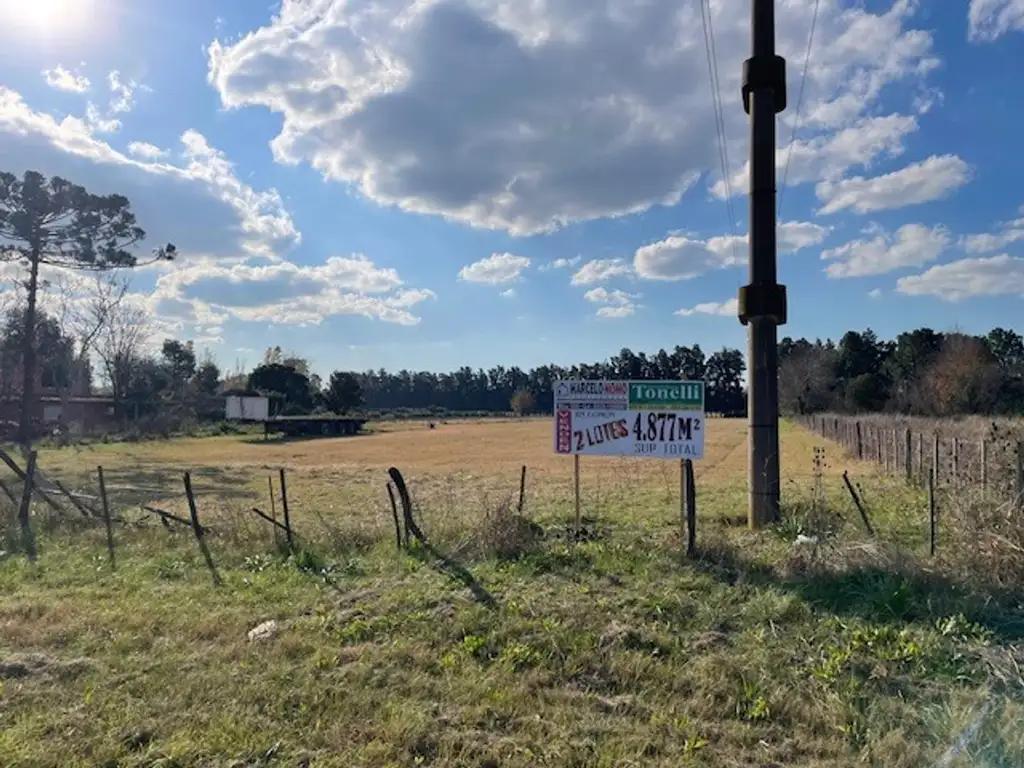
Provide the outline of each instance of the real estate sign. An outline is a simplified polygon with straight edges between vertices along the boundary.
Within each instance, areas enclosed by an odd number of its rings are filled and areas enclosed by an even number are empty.
[[[704,383],[700,381],[616,381],[566,380],[554,384],[555,452],[562,454],[640,456],[655,458],[701,459],[704,453]]]

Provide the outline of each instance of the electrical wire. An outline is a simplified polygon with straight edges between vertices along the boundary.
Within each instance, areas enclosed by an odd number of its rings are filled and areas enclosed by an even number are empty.
[[[805,87],[820,5],[820,0],[815,0],[800,84],[796,111],[785,163],[781,187],[779,191],[778,210],[778,218],[781,222],[782,211],[795,139],[799,128],[801,115],[804,99]]]
[[[717,51],[714,38],[714,31],[710,0],[697,0],[700,6],[713,110],[718,141],[718,150],[723,180],[725,187],[727,216],[733,233],[739,235],[733,206],[731,182],[729,174],[730,167],[726,140],[724,115],[722,107],[721,92],[717,63]],[[733,259],[736,260],[735,248],[737,241],[732,241]]]

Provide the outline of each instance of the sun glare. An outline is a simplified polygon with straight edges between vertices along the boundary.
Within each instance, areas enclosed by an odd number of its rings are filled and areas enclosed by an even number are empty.
[[[0,18],[8,24],[27,33],[50,35],[58,33],[62,36],[75,34],[87,26],[90,16],[91,0],[0,0]]]

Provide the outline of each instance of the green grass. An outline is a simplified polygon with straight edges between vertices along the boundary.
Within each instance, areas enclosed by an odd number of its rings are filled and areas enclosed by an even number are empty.
[[[303,549],[289,557],[273,544],[267,527],[240,515],[250,500],[209,497],[202,505],[216,531],[208,540],[224,586],[215,587],[190,533],[153,524],[116,527],[117,570],[111,572],[102,526],[35,512],[40,557],[34,565],[12,550],[0,560],[0,761],[4,766],[713,766],[930,765],[984,712],[989,713],[959,765],[1024,765],[1022,651],[1024,615],[1018,594],[924,555],[923,501],[919,491],[865,477],[863,492],[880,540],[869,542],[834,476],[817,488],[794,480],[786,484],[787,522],[756,535],[729,524],[742,510],[742,496],[731,483],[700,490],[699,558],[681,557],[674,500],[666,490],[623,477],[589,496],[587,540],[574,544],[566,534],[572,504],[561,485],[537,483],[526,509],[546,530],[543,540],[521,543],[518,558],[498,558],[500,530],[509,519],[506,482],[476,479],[485,490],[467,492],[468,479],[418,478],[411,484],[429,537],[465,569],[456,573],[422,548],[396,553],[380,472],[317,475],[296,474],[296,525]],[[271,640],[250,643],[247,630],[269,619],[279,627]],[[817,547],[793,544],[800,534],[819,537]]]

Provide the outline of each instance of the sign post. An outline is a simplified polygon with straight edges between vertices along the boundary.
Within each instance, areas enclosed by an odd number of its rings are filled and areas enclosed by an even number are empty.
[[[622,381],[566,380],[556,382],[554,388],[554,449],[557,454],[572,455],[574,460],[574,499],[577,536],[581,525],[580,474],[580,457],[584,455],[627,456],[680,460],[680,512],[687,520],[688,538],[692,540],[694,500],[687,497],[692,493],[692,467],[688,473],[687,463],[704,457],[705,387],[702,381]]]

